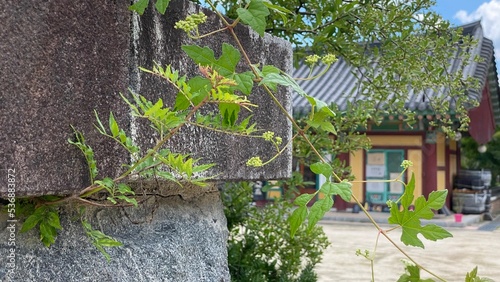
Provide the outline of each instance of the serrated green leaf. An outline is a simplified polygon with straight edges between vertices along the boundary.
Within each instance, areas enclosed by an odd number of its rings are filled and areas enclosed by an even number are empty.
[[[224,76],[228,76],[236,72],[236,67],[241,58],[241,54],[239,50],[231,45],[223,42],[222,49],[222,55],[216,60],[216,64],[213,66],[220,74]]]
[[[406,265],[406,273],[401,276],[400,277],[397,281],[398,282],[434,282],[434,280],[430,279],[421,279],[420,274],[420,269],[416,266],[414,264],[408,263]]]
[[[20,233],[23,233],[28,231],[32,229],[42,220],[44,214],[36,213],[36,209],[35,212],[35,213],[26,218],[21,228]],[[38,207],[37,211],[39,209]]]
[[[327,212],[332,208],[334,202],[332,198],[333,197],[326,197],[324,198],[319,200],[314,203],[310,210],[308,218],[308,230],[310,231],[316,224],[325,214]]]
[[[318,112],[322,112],[332,117],[336,116],[335,115],[335,113],[330,109],[326,103],[320,100],[315,97],[307,95],[306,98],[312,106],[316,108]]]
[[[352,184],[348,182],[342,182],[338,183],[332,183],[334,187],[333,195],[339,195],[344,201],[348,202],[351,200],[352,194]]]
[[[322,162],[318,162],[311,165],[310,166],[311,171],[316,174],[320,174],[325,176],[328,180],[332,174],[332,168],[330,164]]]
[[[184,45],[180,48],[197,64],[199,64],[205,66],[212,66],[212,65],[217,63],[217,60],[215,58],[214,53],[212,49],[208,47],[201,47],[197,45]]]
[[[111,133],[113,137],[117,137],[119,133],[119,127],[116,121],[112,112],[110,112],[109,121],[109,125]]]
[[[170,180],[171,181],[178,184],[180,186],[182,186],[178,179],[174,177],[171,173],[164,171],[159,171],[155,173],[157,174],[156,175],[166,180]]]
[[[40,224],[40,239],[46,247],[48,247],[55,242],[55,238],[57,234],[56,229],[49,224],[43,221]]]
[[[476,266],[472,271],[466,274],[465,282],[494,282],[494,280],[486,277],[482,277],[482,278],[478,276],[478,267]]]
[[[110,192],[113,188],[114,186],[114,182],[111,178],[107,177],[101,180],[96,180],[95,183],[104,188]]]
[[[289,225],[290,223],[290,233],[291,237],[294,237],[295,233],[296,233],[300,226],[305,220],[307,216],[308,212],[307,207],[303,206],[299,207],[300,208],[295,209],[291,215],[288,219]]]
[[[252,72],[248,71],[246,72],[236,74],[229,78],[231,78],[235,80],[238,86],[234,86],[234,88],[240,91],[244,94],[247,95],[251,94],[254,82],[253,79],[254,79],[254,75]]]
[[[94,110],[95,116],[98,123],[98,127],[97,125],[96,127],[101,134],[105,135],[107,134],[106,130],[101,121],[96,110]]]
[[[437,210],[443,207],[446,202],[447,195],[448,191],[446,190],[441,190],[437,191],[433,191],[429,194],[427,202],[429,208],[432,209]]]
[[[413,246],[422,248],[426,248],[425,247],[422,241],[418,238],[418,234],[422,229],[423,228],[419,225],[412,225],[408,224],[403,227],[402,234],[400,238],[403,243],[408,246]]]
[[[240,110],[240,106],[238,104],[228,103],[219,103],[219,110],[223,118],[223,125],[228,126],[234,126],[238,118],[238,115]]]
[[[161,98],[159,98],[157,102],[151,107],[144,112],[144,115],[147,116],[155,116],[158,111],[160,111],[163,106],[163,102]]]
[[[123,194],[130,194],[135,195],[134,191],[131,190],[133,189],[129,186],[123,183],[119,183],[117,186],[119,192]]]
[[[236,12],[241,19],[243,23],[247,24],[255,30],[259,35],[263,37],[265,32],[266,24],[266,18],[269,14],[269,10],[264,4],[262,0],[252,0],[248,6],[247,9],[243,8],[238,8]]]
[[[241,57],[240,52],[236,48],[229,44],[223,42],[222,50],[222,54],[217,60],[214,55],[214,51],[208,47],[202,47],[195,45],[184,45],[181,47],[186,54],[197,64],[205,66],[210,66],[217,71],[222,75],[228,77],[234,73],[235,73],[236,67]]]
[[[264,65],[262,68],[262,75],[267,75],[271,73],[279,74],[282,71],[276,67],[272,65]]]
[[[428,203],[423,195],[420,195],[415,201],[415,210],[412,217],[416,217],[426,219],[432,219],[434,215],[434,213],[429,207]]]
[[[333,194],[334,196],[335,188],[334,183],[328,181],[324,183],[323,184],[320,188],[320,192],[324,194],[326,195],[324,196],[331,197]]]
[[[193,167],[192,172],[195,173],[201,172],[207,170],[211,168],[216,165],[213,163],[211,164],[207,164],[195,166]]]
[[[122,243],[111,238],[100,238],[95,241],[96,243],[97,244],[104,247],[112,247],[123,246],[123,244]]]
[[[195,106],[202,102],[204,98],[208,95],[211,85],[210,80],[207,79],[200,76],[195,76],[186,83],[190,89],[190,93],[186,93],[186,95],[180,92],[177,95],[175,103],[174,110],[178,111],[187,109],[191,104],[191,103]]]
[[[164,15],[167,8],[170,2],[170,0],[156,0],[155,6],[157,10],[160,14]]]
[[[405,185],[405,191],[401,199],[401,203],[403,207],[407,208],[411,206],[413,202],[414,198],[415,182],[415,178],[413,172],[409,182]]]
[[[133,198],[128,197],[124,195],[119,195],[115,197],[118,199],[120,199],[126,201],[128,203],[132,204],[137,207],[138,205],[137,200]]]
[[[440,226],[433,224],[429,224],[424,226],[423,227],[420,231],[420,232],[426,239],[434,241],[441,239],[453,237],[453,235],[446,230]]]
[[[292,87],[292,88],[295,92],[301,96],[306,97],[310,96],[304,92],[304,91],[292,78],[285,74],[282,75],[278,73],[271,72],[271,73],[266,74],[262,79],[259,85],[264,85],[269,86],[277,84],[280,85],[288,87]]]
[[[301,206],[306,206],[308,202],[310,202],[315,195],[316,194],[310,194],[304,193],[295,198],[294,202],[292,202],[296,205]]]
[[[138,0],[138,1],[133,4],[134,5],[129,6],[129,10],[137,12],[140,15],[142,15],[149,4],[149,0]]]
[[[291,77],[286,74],[281,74],[272,72],[265,75],[259,84],[260,85],[264,84],[265,85],[271,87],[276,84],[284,86],[291,87],[299,95],[306,98],[310,103],[313,106],[319,111],[324,111],[324,113],[330,116],[334,117],[335,113],[331,109],[327,107],[327,104],[318,99],[307,94]]]
[[[420,219],[431,219],[434,215],[433,209],[438,209],[442,207],[446,201],[447,190],[437,191],[432,192],[429,196],[429,201],[427,201],[423,195],[418,197],[415,201],[415,206],[414,210],[408,210],[413,201],[414,183],[414,176],[413,173],[411,179],[405,188],[401,202],[403,208],[401,211],[395,202],[389,202],[391,216],[387,219],[390,224],[399,224],[402,228],[401,240],[405,245],[409,245],[424,248],[423,242],[418,237],[419,232],[426,238],[433,241],[446,238],[451,237],[451,234],[442,228],[434,225],[422,226]]]
[[[55,211],[52,211],[48,212],[46,220],[45,220],[48,224],[57,229],[62,229],[61,224],[60,226],[60,221],[58,213]]]

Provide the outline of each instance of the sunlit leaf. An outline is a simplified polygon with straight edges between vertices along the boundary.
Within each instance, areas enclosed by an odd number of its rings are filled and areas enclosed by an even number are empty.
[[[414,210],[409,209],[413,199],[413,193],[415,189],[415,183],[414,177],[413,173],[409,182],[406,186],[401,202],[402,206],[401,210],[395,202],[389,202],[391,216],[387,219],[390,224],[399,224],[402,228],[401,240],[405,245],[409,245],[424,248],[424,243],[417,237],[420,232],[426,239],[435,241],[441,239],[452,237],[452,235],[441,227],[434,225],[430,225],[422,226],[420,219],[431,219],[434,215],[433,210],[436,210],[442,207],[445,203],[447,192],[447,190],[433,191],[429,196],[429,201],[422,195],[415,200],[415,205]]]
[[[290,222],[290,233],[291,237],[293,237],[299,228],[301,224],[305,221],[306,217],[307,217],[308,211],[306,206],[301,206],[293,211],[292,215],[288,218],[289,224]]]
[[[314,203],[310,210],[308,220],[308,230],[311,230],[316,224],[325,214],[327,212],[331,209],[334,203],[332,197],[326,197],[324,198],[319,200]]]
[[[155,6],[157,10],[160,14],[164,15],[167,8],[170,2],[170,0],[156,0]]]
[[[310,202],[315,195],[316,194],[312,194],[304,193],[295,198],[294,202],[293,203],[299,206],[306,206],[308,202]]]
[[[133,4],[134,5],[129,6],[129,10],[134,11],[141,15],[143,14],[145,10],[148,6],[149,4],[149,0],[138,0],[138,1]]]
[[[315,174],[319,174],[323,175],[327,178],[329,178],[332,174],[332,167],[327,163],[322,162],[318,162],[313,164],[310,166],[311,171],[315,173]]]
[[[269,9],[264,4],[262,0],[251,0],[250,4],[248,5],[247,9],[243,8],[239,8],[236,10],[238,15],[243,23],[247,24],[255,30],[260,36],[264,36],[266,25],[266,18],[269,14]]]

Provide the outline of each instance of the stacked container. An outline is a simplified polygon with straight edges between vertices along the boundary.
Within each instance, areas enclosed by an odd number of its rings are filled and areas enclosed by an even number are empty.
[[[453,206],[453,210],[457,213],[472,214],[477,214],[485,212],[489,212],[491,195],[489,190],[491,182],[491,171],[487,170],[460,170],[458,174],[455,178],[452,202]]]

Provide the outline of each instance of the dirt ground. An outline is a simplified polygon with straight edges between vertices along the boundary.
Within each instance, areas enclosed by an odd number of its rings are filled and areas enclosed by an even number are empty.
[[[425,249],[404,246],[399,240],[401,234],[400,230],[395,230],[389,233],[392,238],[419,263],[444,279],[451,282],[464,281],[466,273],[478,266],[480,278],[484,276],[500,282],[500,228],[493,231],[479,231],[475,226],[463,228],[446,228],[454,237],[434,242],[423,239]],[[351,223],[323,222],[321,224],[331,243],[324,253],[323,261],[315,267],[321,282],[334,281],[371,281],[371,270],[370,263],[366,258],[356,255],[356,249],[374,251],[378,231],[369,223]],[[374,267],[375,281],[396,281],[404,272],[404,265],[402,261],[405,257],[381,235],[377,248]],[[421,271],[421,278],[432,278],[436,281],[440,281],[426,273]]]

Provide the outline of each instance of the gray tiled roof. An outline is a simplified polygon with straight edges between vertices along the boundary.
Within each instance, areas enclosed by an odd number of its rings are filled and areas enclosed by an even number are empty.
[[[299,84],[307,94],[319,99],[328,104],[337,104],[340,109],[345,109],[348,101],[354,101],[359,99],[363,99],[363,95],[352,93],[360,93],[360,82],[358,78],[361,74],[360,70],[348,64],[344,59],[340,58],[325,74],[315,80],[305,81],[300,81]],[[498,94],[498,83],[496,77],[496,70],[493,53],[493,44],[491,40],[484,37],[482,27],[479,21],[466,25],[462,26],[464,34],[472,35],[479,43],[472,51],[473,55],[478,55],[485,59],[480,62],[471,61],[468,65],[463,66],[459,48],[458,47],[454,57],[450,59],[451,64],[448,71],[453,72],[460,68],[464,68],[464,75],[477,77],[481,84],[481,89],[471,90],[469,92],[470,97],[480,102],[482,93],[481,91],[489,76],[490,88],[493,97],[492,101],[497,107],[495,115],[497,118],[497,123],[500,124],[500,112]],[[406,107],[412,110],[424,111],[429,110],[428,103],[423,99],[424,93],[422,92],[414,93],[411,88],[406,104]],[[294,111],[299,112],[307,111],[310,107],[308,101],[299,95],[295,95],[293,102]],[[293,77],[307,77],[310,70],[308,66],[301,64],[293,73]],[[425,95],[428,97],[441,97],[447,93],[444,87],[436,91],[432,90],[426,91]],[[327,66],[316,67],[313,71],[313,75],[321,73]],[[374,67],[377,66],[375,61]]]

